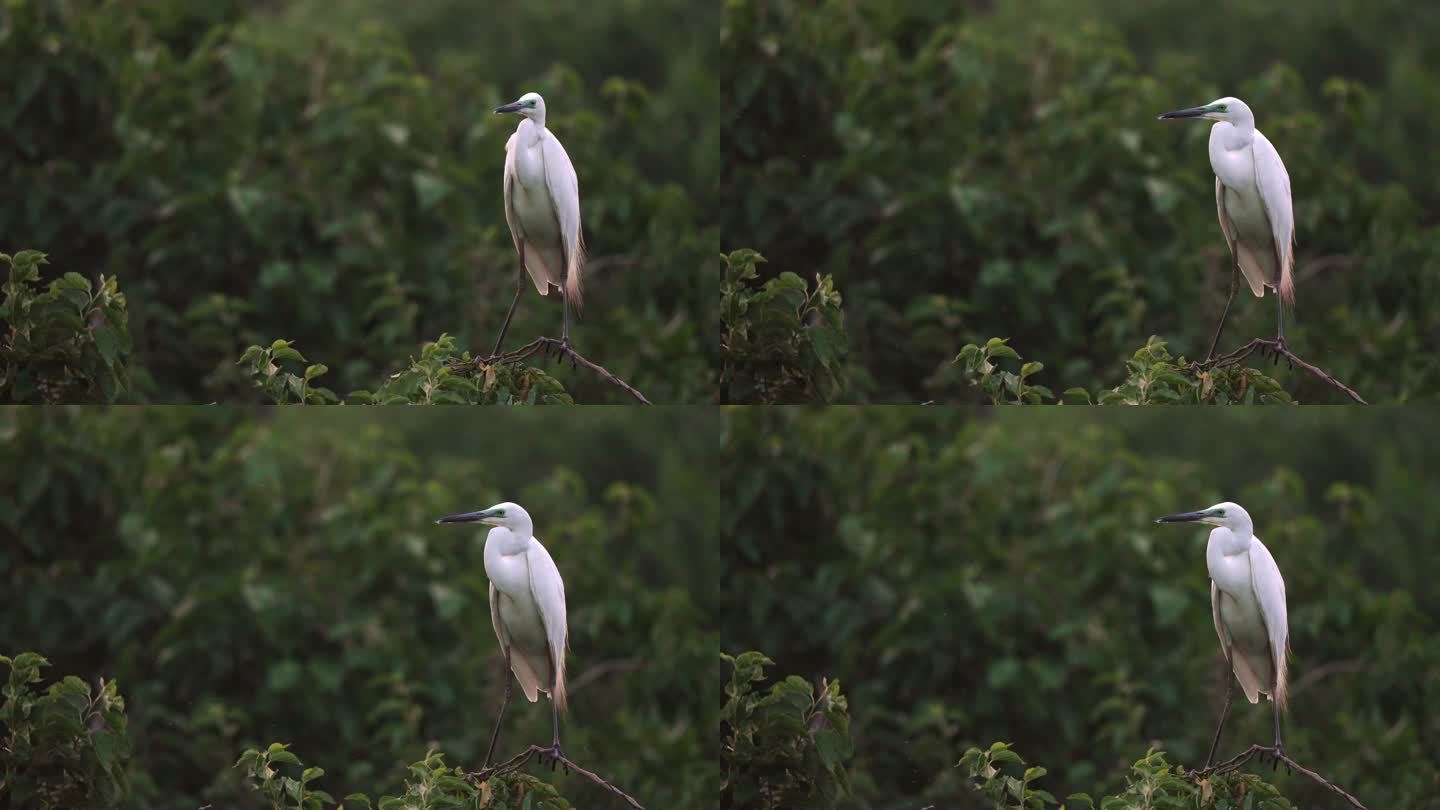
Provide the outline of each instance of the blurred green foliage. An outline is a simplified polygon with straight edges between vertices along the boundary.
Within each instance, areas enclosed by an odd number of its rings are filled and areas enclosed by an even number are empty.
[[[127,367],[131,348],[126,300],[114,279],[101,274],[96,284],[75,271],[51,281],[47,290],[39,290],[39,267],[47,263],[44,253],[27,249],[12,256],[0,252],[0,267],[6,269],[0,304],[0,401],[11,403],[113,402],[130,385]]]
[[[1045,364],[1051,389],[1110,387],[1147,336],[1160,335],[1177,355],[1204,356],[1231,283],[1229,254],[1216,220],[1204,125],[1155,121],[1157,113],[1234,94],[1249,102],[1289,168],[1296,213],[1298,303],[1285,333],[1293,350],[1374,402],[1392,402],[1440,392],[1440,355],[1431,350],[1440,331],[1440,174],[1430,157],[1440,121],[1440,6],[1399,0],[1292,3],[1252,0],[1126,2],[1122,0],[937,0],[900,4],[873,0],[730,0],[720,24],[725,83],[722,223],[725,251],[748,246],[765,254],[769,273],[826,274],[844,291],[851,350],[845,398],[852,401],[986,400],[949,361],[963,346],[1001,335]],[[1221,349],[1274,333],[1274,304],[1240,293]],[[1344,402],[1343,396],[1299,370],[1266,369],[1299,402]]]
[[[502,212],[503,147],[517,120],[491,111],[530,89],[546,95],[552,128],[577,166],[588,247],[587,309],[571,330],[576,347],[660,403],[713,399],[715,295],[712,278],[719,231],[710,218],[719,189],[716,11],[673,0],[590,4],[537,0],[477,10],[467,0],[420,0],[399,6],[379,0],[248,2],[244,0],[147,0],[143,2],[12,0],[0,6],[0,49],[7,103],[0,113],[0,184],[15,191],[0,201],[0,233],[7,243],[45,249],[57,265],[118,277],[131,302],[133,400],[208,401],[259,397],[235,360],[247,346],[282,337],[327,360],[334,390],[373,390],[435,334],[450,333],[461,347],[488,350],[513,295],[518,263]],[[510,334],[515,340],[559,332],[560,304],[526,290]],[[629,397],[583,369],[553,372],[580,402],[625,401]]]
[[[42,681],[41,669],[50,663],[40,654],[28,652],[11,657],[0,655],[0,665],[8,670],[0,704],[0,798],[7,807],[63,810],[112,807],[128,794],[127,764],[130,754],[125,703],[113,681],[99,680],[96,689],[72,674],[50,685],[42,694],[32,685]]]
[[[849,771],[854,796],[839,808],[979,808],[966,769],[954,767],[964,751],[1004,740],[1050,770],[1044,786],[1058,797],[1080,789],[1095,797],[1123,791],[1133,763],[1152,747],[1190,768],[1204,764],[1226,687],[1231,685],[1213,630],[1202,531],[1153,525],[1155,516],[1232,499],[1245,505],[1286,578],[1293,652],[1286,743],[1290,754],[1374,807],[1430,807],[1440,790],[1440,593],[1432,584],[1440,564],[1439,423],[1426,409],[999,409],[833,408],[727,408],[721,428],[722,541],[727,603],[721,615],[721,649],[766,651],[780,671],[812,683],[829,676],[846,685],[855,752]],[[1270,707],[1236,701],[1220,751],[1227,757],[1270,735]],[[1300,775],[1265,776],[1298,807],[1333,807],[1333,796]]]
[[[713,694],[716,641],[716,414],[694,409],[585,408],[554,421],[542,410],[468,411],[464,410],[199,408],[0,409],[0,487],[13,496],[0,501],[0,650],[42,650],[61,672],[120,680],[129,706],[131,806],[165,810],[266,807],[236,762],[242,751],[281,740],[327,771],[322,787],[332,793],[402,794],[409,764],[443,749],[451,766],[479,769],[507,678],[491,626],[482,556],[484,531],[433,524],[437,516],[511,499],[526,505],[565,579],[569,609],[571,711],[561,720],[566,753],[653,808],[700,806],[718,793]],[[507,714],[496,757],[551,739],[549,705],[517,702]],[[528,767],[579,807],[609,807],[608,794],[581,778]]]

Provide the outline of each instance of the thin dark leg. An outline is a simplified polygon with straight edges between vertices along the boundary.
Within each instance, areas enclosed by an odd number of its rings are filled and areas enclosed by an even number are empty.
[[[1214,356],[1227,319],[1229,310],[1238,290],[1240,271],[1234,251],[1234,246],[1232,242],[1231,251],[1233,264],[1232,269],[1232,284],[1229,295],[1214,337],[1206,358],[1208,360]]]
[[[516,292],[506,316],[491,356],[498,356],[513,316],[524,288],[525,275],[524,242],[522,241],[519,248],[519,272],[518,270]]]
[[[550,696],[551,700],[553,737],[550,753],[552,758],[552,771],[559,762],[559,758],[563,755],[560,739],[558,716],[559,710],[555,699],[558,683],[559,672],[552,653],[551,658],[551,672],[552,676]],[[566,770],[568,774],[568,765]]]
[[[1206,763],[1206,768],[1210,767],[1214,760],[1222,733],[1224,724],[1227,718],[1233,695],[1233,685],[1227,677],[1226,697],[1219,722]]]
[[[504,676],[505,682],[504,697],[500,711],[497,717],[487,753],[484,762],[483,768],[489,768],[505,712],[511,697],[513,676],[511,669],[511,652],[509,646],[505,646],[505,667]]]

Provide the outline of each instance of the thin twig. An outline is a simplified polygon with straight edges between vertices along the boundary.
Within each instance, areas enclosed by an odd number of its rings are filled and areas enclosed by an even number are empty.
[[[1358,404],[1369,404],[1354,391],[1323,370],[1306,362],[1294,354],[1283,344],[1276,340],[1257,338],[1244,346],[1231,353],[1202,362],[1191,363],[1190,368],[1201,371],[1240,364],[1244,359],[1257,350],[1268,351],[1284,357],[1292,366],[1298,366],[1328,384],[1344,393]]]
[[[1287,689],[1290,695],[1297,694],[1322,679],[1332,674],[1362,672],[1366,668],[1364,662],[1360,660],[1343,660],[1327,663],[1306,671],[1305,675]]]
[[[496,766],[467,774],[468,777],[478,781],[485,781],[517,770],[538,754],[548,758],[552,757],[552,750],[536,745],[531,745],[527,750]],[[579,766],[562,753],[553,758],[560,764],[580,775],[624,800],[633,810],[644,810],[643,806],[632,797],[596,774]]]
[[[614,673],[632,672],[643,667],[645,662],[638,658],[624,658],[604,661],[596,665],[588,667],[575,678],[569,681],[567,685],[567,694],[573,694],[585,686],[607,675]]]
[[[1284,752],[1273,747],[1256,744],[1231,759],[1200,770],[1190,770],[1187,774],[1188,778],[1196,780],[1237,770],[1257,754],[1265,754],[1285,763],[1288,768],[1307,776],[1344,799],[1353,807],[1359,810],[1367,810],[1363,804],[1355,797],[1317,773],[1301,765]]]
[[[641,403],[647,405],[652,404],[646,397],[633,387],[601,366],[589,360],[557,339],[542,336],[515,350],[488,357],[476,358],[475,363],[477,367],[484,365],[508,365],[520,362],[530,357],[543,349],[553,349],[558,356],[563,354],[569,357],[573,368],[577,363],[590,369],[612,384],[624,390]]]

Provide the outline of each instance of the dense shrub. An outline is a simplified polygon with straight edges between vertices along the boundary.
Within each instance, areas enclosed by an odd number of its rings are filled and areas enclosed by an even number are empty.
[[[126,301],[115,280],[101,274],[96,285],[79,273],[69,272],[51,282],[43,292],[39,287],[40,266],[47,263],[43,253],[27,250],[12,256],[0,252],[0,270],[6,274],[0,306],[0,401],[16,403],[113,402],[129,385],[127,366],[131,348]]]

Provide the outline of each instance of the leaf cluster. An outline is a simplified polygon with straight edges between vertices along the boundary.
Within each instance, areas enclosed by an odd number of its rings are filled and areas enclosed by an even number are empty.
[[[838,681],[822,681],[818,691],[803,678],[791,675],[763,689],[756,686],[767,678],[763,669],[775,663],[760,653],[752,651],[733,656],[721,653],[721,661],[731,669],[724,691],[726,698],[721,714],[721,807],[739,810],[825,810],[850,793],[848,762],[853,753],[850,740],[848,702],[840,692]]]
[[[460,352],[453,336],[442,334],[437,340],[424,345],[419,356],[410,358],[409,366],[391,375],[376,389],[350,392],[348,399],[351,403],[384,405],[407,404],[493,404],[504,405],[573,404],[562,384],[543,369],[524,363],[481,363],[472,358],[468,351]],[[288,361],[304,364],[306,360],[289,341],[277,340],[267,347],[252,344],[238,362],[249,367],[255,383],[273,403],[336,404],[340,399],[329,389],[312,386],[311,381],[325,374],[329,368],[323,364],[304,365],[302,374],[286,371],[280,363]]]
[[[321,810],[334,805],[347,810],[446,810],[465,808],[473,810],[569,810],[572,806],[553,786],[530,775],[521,773],[504,774],[479,783],[468,780],[463,769],[446,765],[444,754],[434,749],[427,751],[424,758],[408,765],[403,794],[382,795],[373,800],[365,793],[350,793],[338,802],[327,792],[309,786],[326,773],[321,767],[307,767],[284,743],[271,743],[266,750],[247,749],[235,765],[250,781],[252,787],[264,796],[273,810]],[[297,772],[298,776],[285,775],[287,770]],[[282,765],[294,766],[286,770]]]
[[[809,401],[830,401],[844,389],[843,370],[847,348],[842,311],[842,297],[830,276],[817,276],[813,288],[797,275],[786,272],[761,284],[756,266],[765,260],[758,252],[744,248],[726,255],[721,284],[721,340],[723,363],[720,379],[721,400],[770,404]]]
[[[41,288],[39,267],[48,263],[45,253],[26,249],[12,256],[0,252],[0,272],[7,274],[0,301],[0,401],[21,403],[112,402],[131,385],[127,368],[132,349],[125,295],[119,291],[117,279],[100,274],[97,284],[79,273],[68,272]]]
[[[97,689],[76,676],[67,676],[40,692],[34,685],[42,681],[41,670],[50,664],[42,655],[28,652],[11,657],[0,655],[0,664],[8,669],[8,678],[0,693],[5,698],[0,705],[0,798],[15,806],[49,810],[68,810],[75,807],[115,807],[129,792],[127,767],[131,751],[124,700],[113,681],[99,680]]]
[[[1153,335],[1125,364],[1126,378],[1113,388],[1093,392],[1079,387],[1066,390],[1062,399],[1069,404],[1131,405],[1167,404],[1292,404],[1293,400],[1278,381],[1256,368],[1238,365],[1203,368],[1171,355],[1166,342]],[[962,368],[970,385],[993,404],[1041,404],[1055,399],[1049,388],[1027,382],[1046,367],[1040,362],[1024,362],[1016,372],[1004,370],[997,361],[1003,359],[1021,362],[1022,358],[1004,339],[992,338],[984,345],[967,344],[952,362]]]

